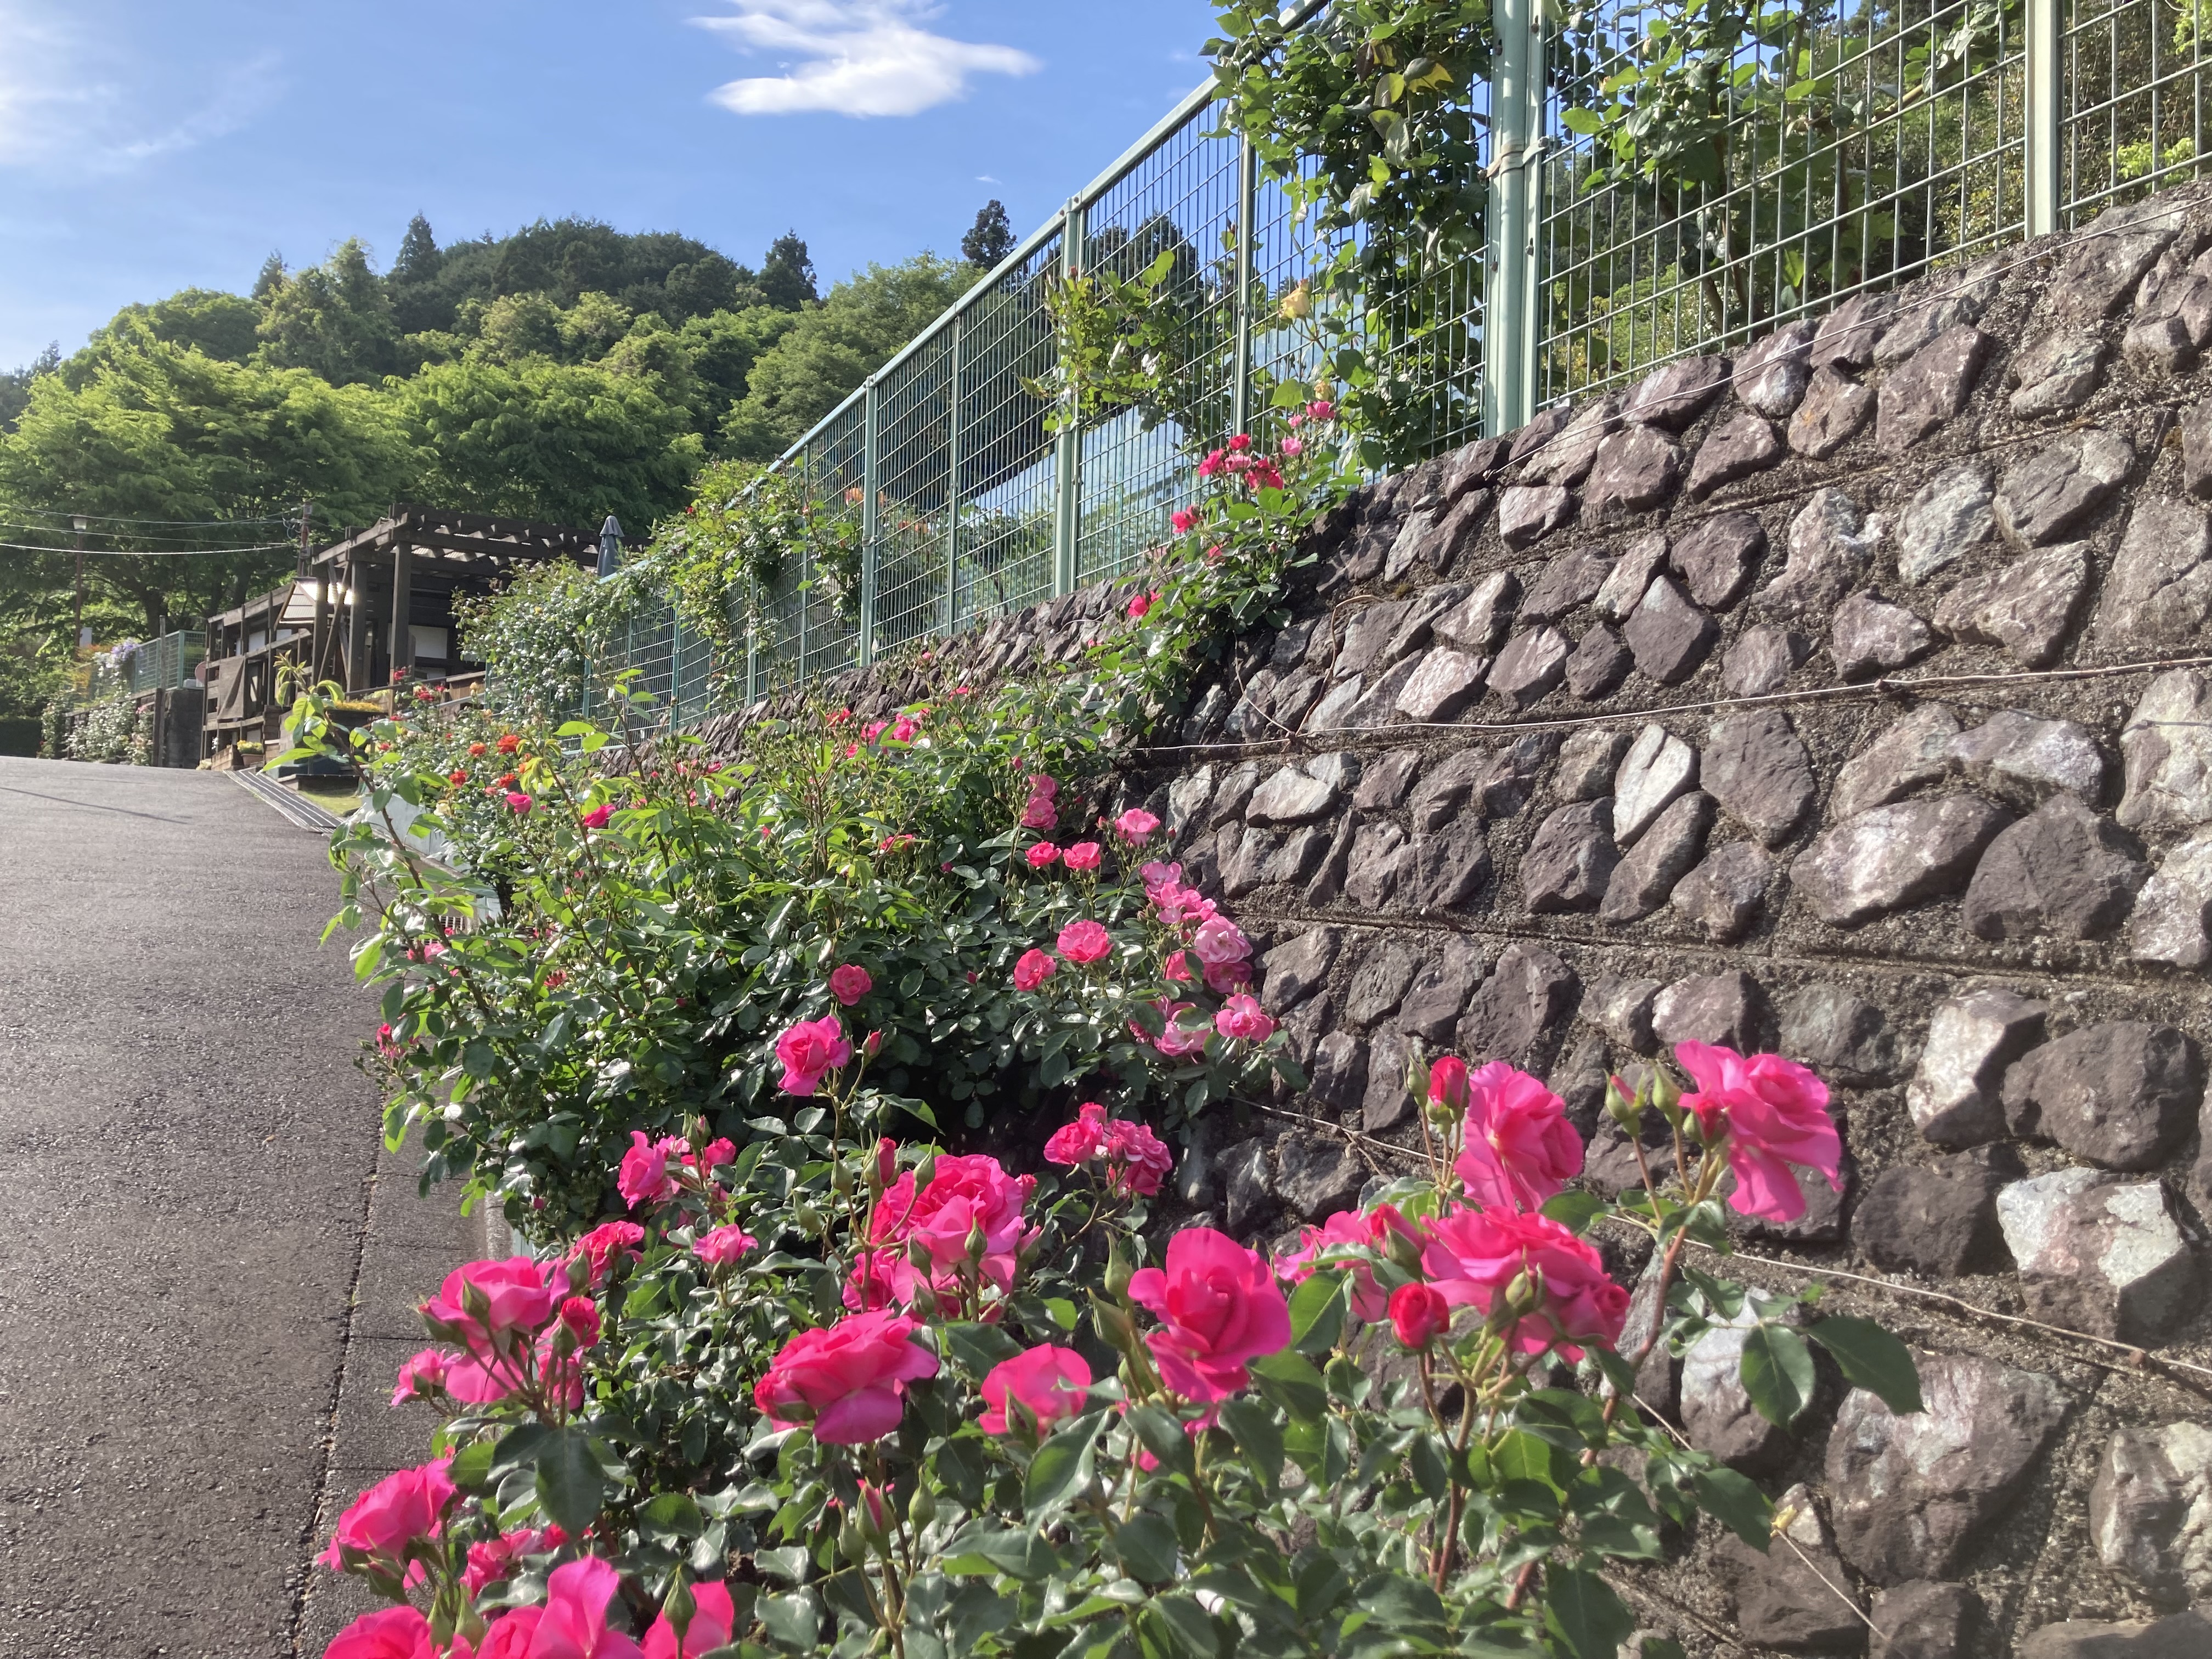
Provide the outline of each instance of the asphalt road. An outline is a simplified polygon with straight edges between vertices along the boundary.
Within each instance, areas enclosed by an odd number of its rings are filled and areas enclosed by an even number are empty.
[[[466,1241],[458,1222],[380,1161],[376,1091],[353,1064],[374,1006],[353,983],[342,940],[317,944],[337,897],[321,843],[219,775],[0,758],[0,1659],[319,1654],[331,1620],[349,1604],[307,1561],[342,1503],[381,1469],[418,1458],[412,1438],[363,1417],[377,1443],[347,1448],[340,1399],[386,1390],[408,1299],[426,1291]],[[349,1346],[374,1331],[374,1364],[347,1365]],[[386,1287],[374,1307],[355,1295],[371,1280]]]

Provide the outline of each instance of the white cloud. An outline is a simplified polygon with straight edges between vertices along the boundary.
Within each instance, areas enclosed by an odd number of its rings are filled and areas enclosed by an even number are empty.
[[[920,0],[732,0],[736,16],[696,19],[704,27],[735,38],[743,51],[775,59],[782,74],[731,81],[711,94],[714,101],[741,115],[774,115],[820,111],[856,117],[909,116],[965,96],[970,76],[980,74],[1027,75],[1042,67],[1031,55],[1011,46],[958,41],[921,27],[939,10]]]
[[[265,54],[203,79],[173,74],[181,65],[166,65],[159,75],[130,59],[125,42],[95,33],[50,0],[0,0],[0,167],[60,175],[116,173],[217,138],[242,126],[272,101],[280,88],[276,57]]]

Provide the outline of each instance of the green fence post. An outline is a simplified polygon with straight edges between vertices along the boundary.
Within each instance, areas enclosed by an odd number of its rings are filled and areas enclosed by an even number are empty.
[[[1252,344],[1253,287],[1255,270],[1254,223],[1256,211],[1256,155],[1248,134],[1240,139],[1238,195],[1235,222],[1237,243],[1237,295],[1235,313],[1235,356],[1231,427],[1231,434],[1247,433],[1250,422],[1249,402],[1253,369]]]
[[[2025,29],[2025,120],[2023,134],[2026,234],[2032,240],[2059,229],[2061,203],[2061,160],[2063,129],[2061,0],[2027,0]]]
[[[864,669],[873,661],[877,599],[879,467],[879,388],[877,377],[872,375],[865,383],[863,410],[863,505],[858,663]]]
[[[944,632],[948,638],[958,629],[957,571],[959,550],[961,404],[960,384],[965,313],[955,313],[950,332],[946,427],[947,475],[945,490],[946,534],[945,540]]]
[[[1080,434],[1079,420],[1079,401],[1072,387],[1063,392],[1060,413],[1063,422],[1055,442],[1055,503],[1053,592],[1056,597],[1073,592],[1076,584],[1079,502]],[[1085,206],[1080,197],[1070,198],[1062,216],[1062,278],[1071,280],[1080,274],[1084,252]]]
[[[1482,410],[1484,434],[1496,436],[1524,424],[1531,416],[1539,321],[1535,203],[1540,176],[1536,170],[1543,116],[1543,46],[1539,0],[1498,0],[1494,12],[1500,47],[1492,91],[1492,138],[1484,319]]]

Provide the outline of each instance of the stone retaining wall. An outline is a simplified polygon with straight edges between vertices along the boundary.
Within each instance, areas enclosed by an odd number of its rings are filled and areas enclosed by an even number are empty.
[[[1263,940],[1262,1000],[1291,1025],[1314,1081],[1268,1127],[1186,1172],[1185,1197],[1244,1236],[1271,1237],[1355,1200],[1411,1133],[1407,1048],[1510,1059],[1550,1079],[1589,1139],[1589,1178],[1610,1189],[1633,1179],[1634,1154],[1599,1109],[1604,1080],[1687,1038],[1783,1050],[1829,1080],[1849,1152],[1845,1183],[1789,1227],[1746,1227],[1747,1276],[1780,1285],[1831,1273],[1830,1308],[1875,1315],[1919,1348],[1928,1413],[1903,1420],[1826,1371],[1815,1407],[1788,1434],[1758,1420],[1734,1382],[1735,1338],[1714,1334],[1648,1390],[1685,1432],[1798,1507],[1790,1547],[1685,1538],[1674,1565],[1627,1576],[1640,1614],[1700,1651],[1865,1651],[1903,1655],[2212,1655],[2212,1369],[2202,1207],[2212,1201],[2212,1108],[2203,1107],[2212,1006],[2212,197],[2190,191],[1773,333],[1730,360],[1703,358],[1376,484],[1315,530],[1318,577],[1290,628],[1249,640],[1130,786],[1166,819],[1178,856]],[[1110,594],[1064,599],[947,647],[966,674],[1072,654],[1115,615]],[[1977,1315],[1937,1297],[2106,1340],[2099,1344]]]

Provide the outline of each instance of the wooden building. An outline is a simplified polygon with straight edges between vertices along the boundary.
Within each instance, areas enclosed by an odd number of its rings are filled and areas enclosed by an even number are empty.
[[[208,620],[203,756],[220,758],[241,742],[263,743],[274,737],[288,703],[278,693],[286,662],[312,682],[337,681],[356,699],[386,688],[398,677],[447,680],[481,670],[461,659],[454,597],[488,593],[520,567],[562,559],[589,568],[601,561],[601,535],[620,533],[611,519],[605,532],[414,506],[399,506],[387,517],[308,555],[294,580]]]

